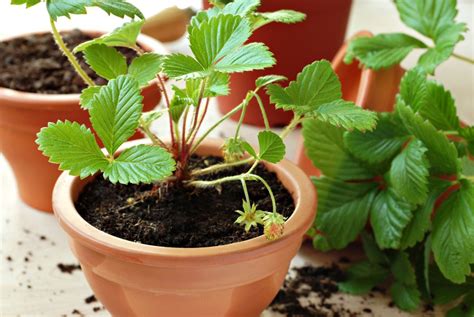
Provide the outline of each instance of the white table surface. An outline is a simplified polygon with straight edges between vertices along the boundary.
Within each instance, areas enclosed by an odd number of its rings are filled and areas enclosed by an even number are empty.
[[[55,266],[59,263],[72,264],[77,263],[68,248],[65,234],[60,230],[54,216],[31,209],[19,200],[12,171],[4,158],[0,153],[0,230],[1,236],[0,257],[0,316],[75,316],[71,313],[75,308],[85,316],[110,316],[104,309],[93,313],[93,307],[101,307],[100,303],[85,304],[84,299],[93,294],[80,271],[76,271],[72,274],[64,274]],[[395,10],[390,0],[355,0],[347,34],[351,34],[361,29],[368,29],[375,33],[406,30],[399,21]],[[452,91],[458,104],[460,117],[465,121],[472,124],[474,120],[473,90],[474,86],[474,68],[456,60],[450,60],[438,69],[437,78]],[[27,10],[11,6],[4,0],[0,4],[0,38],[33,30],[48,29],[48,22],[40,7]],[[342,300],[337,296],[333,297],[334,302],[350,307],[353,311],[369,306],[372,310],[371,316],[408,316],[408,314],[386,306],[390,299],[382,296],[367,299],[362,304],[360,297],[344,295]],[[298,266],[306,262],[317,264],[330,263],[337,260],[342,254],[360,258],[360,250],[356,247],[342,253],[334,253],[324,254],[316,252],[306,244],[292,263]],[[60,26],[92,27],[92,25],[110,30],[121,22],[116,18],[98,18],[79,16],[70,21],[61,22]],[[148,16],[172,2],[180,4],[192,2],[196,4],[200,0],[186,1],[161,1],[137,0],[133,2]],[[470,0],[458,0],[460,9],[459,20],[468,23],[470,29],[473,29],[473,20],[474,2]],[[471,32],[466,37],[466,41],[459,45],[455,52],[474,57],[473,37]],[[296,133],[287,140],[289,159],[293,159],[297,135]],[[220,135],[232,130],[233,123],[226,123],[215,135]],[[251,140],[257,130],[247,126],[242,133]],[[205,124],[213,123],[219,115],[214,109],[209,115]],[[416,62],[416,56],[412,56],[404,63],[408,66]],[[183,47],[183,41],[170,45],[171,49]],[[266,311],[261,317],[279,316]],[[434,315],[443,315],[438,310]],[[420,312],[412,315],[424,315]],[[8,255],[13,260],[7,261]]]

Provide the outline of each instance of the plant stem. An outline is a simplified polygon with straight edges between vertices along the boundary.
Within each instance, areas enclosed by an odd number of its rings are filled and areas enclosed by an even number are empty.
[[[142,126],[141,125],[141,129],[146,136],[151,140],[154,145],[160,146],[167,150],[169,150],[167,145],[159,138],[154,134],[153,134],[149,128],[150,127]]]
[[[167,105],[169,121],[169,125],[171,137],[171,146],[173,150],[175,153],[172,154],[177,155],[177,144],[174,135],[175,130],[174,127],[174,123],[172,119],[170,104],[170,100],[165,86],[164,81],[161,77],[160,74],[157,74],[158,83],[157,84],[159,88],[165,99],[166,105]]]
[[[238,122],[237,125],[234,137],[234,139],[237,139],[239,136],[240,129],[246,114],[246,111],[249,103],[253,95],[250,93],[248,93],[245,98],[244,101],[244,105],[242,109],[240,117]]]
[[[263,103],[259,95],[255,92],[254,93],[254,97],[255,97],[260,108],[261,112],[264,122],[265,128],[266,130],[270,130],[270,127],[268,119],[265,108],[264,107]]]
[[[264,185],[268,192],[270,196],[272,203],[272,212],[275,213],[277,212],[276,205],[276,200],[270,186],[268,184],[263,178],[255,174],[244,173],[244,174],[237,175],[225,177],[219,179],[208,181],[196,180],[187,182],[187,185],[202,188],[214,187],[215,186],[227,182],[233,181],[252,180],[258,180]]]
[[[236,113],[244,106],[243,102],[237,106],[233,109],[223,116],[205,132],[198,140],[193,146],[190,153],[194,153],[197,148],[208,135],[223,122]]]
[[[68,59],[71,64],[77,73],[83,80],[88,86],[94,86],[95,84],[94,82],[81,67],[79,63],[73,53],[68,49],[56,27],[54,20],[50,17],[50,22],[52,30],[52,33],[56,43],[61,50]]]
[[[146,52],[142,49],[136,44],[135,45],[131,47],[131,48],[137,52],[137,54],[141,56],[142,55]]]
[[[192,136],[191,140],[189,144],[192,149],[194,148],[193,145],[195,139],[201,127],[208,110],[209,105],[210,101],[210,98],[208,98],[207,97],[205,106],[201,116],[200,117],[198,125]],[[192,154],[192,152],[189,153]]]
[[[248,191],[245,180],[243,179],[241,179],[241,182],[243,189],[246,201],[250,204],[250,200],[249,196]]]
[[[456,58],[465,62],[472,64],[474,64],[474,59],[473,59],[469,57],[458,54],[457,54],[453,52],[452,55],[452,57]]]
[[[454,131],[444,131],[443,133],[446,135],[459,135],[459,133],[460,132],[456,131],[452,130]]]
[[[300,115],[295,114],[292,120],[289,125],[288,124],[280,135],[281,138],[284,139],[287,137],[290,132],[292,132],[301,121],[302,119]]]
[[[257,160],[256,160],[247,172],[247,174],[253,173],[252,172],[259,163],[261,161]]]
[[[191,176],[198,176],[202,175],[215,173],[224,170],[234,167],[242,165],[251,163],[254,159],[253,157],[249,157],[249,158],[237,162],[227,163],[216,164],[203,169],[198,169],[194,170],[191,172]]]

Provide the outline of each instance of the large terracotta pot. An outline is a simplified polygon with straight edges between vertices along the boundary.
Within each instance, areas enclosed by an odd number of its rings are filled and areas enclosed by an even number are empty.
[[[291,80],[295,79],[297,74],[306,65],[318,59],[332,59],[343,42],[348,21],[352,0],[263,0],[259,11],[263,12],[290,9],[307,13],[306,21],[300,23],[289,25],[274,23],[265,26],[256,31],[250,40],[265,43],[275,55],[277,63],[273,68],[265,70],[232,75],[231,86],[232,94],[218,98],[219,109],[222,113],[226,113],[241,102],[244,98],[248,90],[254,89],[256,79],[260,76],[268,74],[275,74],[284,75]],[[274,106],[269,104],[269,99],[265,92],[261,91],[259,95],[263,100],[270,124],[274,126],[285,126],[292,118],[292,113],[278,110]],[[263,126],[263,120],[257,103],[254,99],[248,108],[245,123],[254,125]],[[236,121],[240,118],[240,112],[232,117]]]
[[[404,74],[405,70],[398,65],[392,67],[387,69],[376,71],[362,67],[357,61],[349,65],[342,62],[346,53],[348,43],[345,43],[332,61],[332,66],[341,81],[343,97],[346,100],[352,101],[364,108],[379,112],[389,112],[393,110],[394,104],[400,81]],[[309,175],[319,176],[320,172],[312,163],[305,153],[302,137],[301,136],[297,157],[297,164]],[[353,37],[368,36],[373,36],[369,31],[361,31]]]
[[[296,208],[293,214],[286,222],[284,234],[280,239],[270,242],[263,235],[246,241],[221,246],[197,248],[178,248],[160,247],[136,243],[115,237],[99,230],[88,223],[79,215],[74,206],[74,202],[87,181],[71,176],[66,172],[61,175],[56,184],[53,196],[53,203],[55,214],[61,226],[67,233],[72,250],[79,261],[86,277],[96,296],[114,317],[142,317],[155,316],[178,317],[257,317],[267,306],[277,293],[283,282],[291,260],[297,252],[302,242],[303,235],[311,225],[315,215],[316,198],[314,188],[305,173],[292,163],[285,160],[277,164],[267,164],[268,169],[275,172],[281,181],[293,196]],[[208,140],[197,150],[200,155],[221,155],[221,141]],[[142,140],[127,142],[126,147],[145,142]]]
[[[12,168],[16,179],[20,197],[28,205],[42,211],[52,212],[51,196],[54,185],[61,172],[56,165],[48,163],[48,159],[38,150],[35,143],[36,135],[42,127],[47,126],[48,122],[55,122],[59,120],[69,120],[85,124],[90,127],[88,112],[81,109],[79,103],[79,94],[52,95],[23,92],[0,87],[0,152],[4,154]],[[155,82],[150,82],[150,85],[142,90],[145,111],[152,110],[159,102],[161,97]],[[139,42],[145,50],[164,52],[163,46],[158,42],[146,36],[139,36]],[[100,32],[87,32],[98,36]],[[141,137],[141,135],[135,134],[134,139]]]

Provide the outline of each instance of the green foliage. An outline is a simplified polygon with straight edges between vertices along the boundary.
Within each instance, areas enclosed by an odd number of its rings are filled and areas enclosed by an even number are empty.
[[[370,218],[377,244],[382,248],[391,248],[395,249],[400,247],[403,231],[413,217],[412,205],[398,197],[391,189],[386,189],[378,193],[371,208]]]
[[[433,221],[432,247],[435,259],[443,275],[455,283],[462,283],[466,281],[466,275],[469,275],[471,271],[470,265],[474,263],[474,186],[469,181],[461,180],[461,187],[449,196],[439,208]]]
[[[427,149],[420,140],[414,140],[398,155],[394,159],[392,162],[390,172],[390,182],[393,189],[398,196],[413,204],[421,204],[426,201],[428,193],[428,188],[429,164],[425,155]]]
[[[124,23],[123,25],[109,33],[104,35],[82,43],[75,47],[73,51],[76,53],[83,51],[92,45],[101,44],[108,46],[115,47],[123,47],[134,48],[137,42],[137,38],[144,23],[145,22],[141,20]]]
[[[36,142],[39,146],[39,150],[45,155],[49,157],[49,162],[59,164],[60,170],[68,170],[71,175],[79,176],[82,178],[89,176],[106,167],[108,163],[107,159],[101,151],[95,140],[95,138],[91,131],[84,126],[75,122],[65,121],[66,122],[59,121],[55,123],[49,123],[47,128],[42,128],[38,135]]]
[[[85,109],[86,110],[91,108],[94,95],[100,91],[101,87],[99,86],[90,86],[82,91],[80,97],[80,102],[81,108]]]
[[[351,102],[340,99],[332,102],[320,105],[317,109],[306,115],[308,117],[314,117],[324,122],[327,122],[335,126],[350,130],[355,129],[362,131],[368,130],[372,130],[376,124],[377,116],[375,113],[364,110],[360,107],[356,106],[353,102]]]
[[[375,194],[374,189],[375,185],[370,183],[362,184],[347,183],[340,180],[326,177],[320,178],[313,178],[313,182],[316,187],[318,196],[318,212],[315,221],[315,233],[312,238],[318,235],[322,235],[326,237],[326,242],[332,249],[342,249],[355,239],[365,226],[369,213],[369,208],[374,198]],[[314,245],[319,249],[325,248],[319,245],[318,240],[315,240]],[[351,217],[346,217],[350,211]]]
[[[150,183],[155,180],[163,179],[171,175],[175,168],[175,164],[170,153],[161,147],[142,145],[139,145],[125,149],[115,160],[111,161],[103,171],[103,175],[113,183],[118,183],[126,184],[130,183],[134,184],[143,183]]]
[[[384,281],[389,275],[390,271],[386,268],[378,264],[367,261],[361,261],[351,266],[346,272],[347,276],[347,280],[343,282],[338,283],[338,288],[344,292],[358,295],[368,293],[373,287],[378,285]]]
[[[252,43],[244,45],[250,36],[251,32],[251,28],[248,20],[238,15],[224,14],[220,14],[207,18],[199,23],[192,23],[188,29],[189,33],[190,47],[194,56],[188,56],[181,54],[174,54],[167,57],[164,62],[163,68],[166,74],[172,78],[192,78],[209,76],[213,71],[224,73],[242,72],[257,69],[262,69],[274,65],[275,61],[272,55],[266,46],[261,43]]]
[[[138,127],[140,117],[142,109],[142,97],[137,82],[128,76],[120,76],[112,80],[95,95],[92,102],[93,106],[89,111],[92,125],[94,129],[102,141],[109,154],[113,155],[118,148],[129,138],[133,135]]]
[[[242,209],[244,210],[235,210],[239,215],[235,222],[236,223],[244,226],[246,233],[253,227],[257,227],[263,223],[263,219],[265,215],[265,212],[257,209],[257,205],[256,205],[245,200],[243,200]]]
[[[127,65],[125,57],[114,48],[101,44],[96,44],[88,47],[84,52],[85,59],[87,63],[98,75],[108,80],[110,80],[127,73]]]
[[[374,130],[369,132],[352,131],[344,133],[344,145],[355,157],[370,164],[378,164],[391,159],[399,152],[408,138],[408,133],[404,128],[400,121],[391,114],[379,114],[379,117],[377,125]]]
[[[306,153],[313,163],[316,166],[328,177],[346,180],[350,179],[354,180],[367,179],[373,178],[374,174],[371,169],[364,166],[363,162],[358,161],[346,148],[343,140],[344,130],[333,126],[327,123],[312,119],[306,119],[303,123],[303,134]]]
[[[377,69],[390,67],[399,63],[412,51],[416,48],[426,49],[418,61],[418,66],[428,73],[434,73],[435,68],[451,56],[456,44],[464,39],[463,33],[467,31],[466,24],[454,21],[457,15],[456,0],[396,0],[396,5],[402,22],[433,41],[435,47],[430,47],[421,41],[407,34],[399,33],[380,34],[371,38],[365,37],[354,39],[349,45],[345,61],[350,64],[355,57],[367,67]]]
[[[323,60],[314,62],[303,69],[297,76],[296,80],[291,82],[286,89],[274,84],[267,86],[267,92],[270,96],[270,100],[278,109],[291,110],[300,115],[316,110],[321,105],[335,101],[342,97],[341,89],[341,85],[337,76],[332,69],[331,64],[327,61]]]
[[[292,10],[277,10],[279,11],[272,12],[254,13],[253,18],[252,16],[253,28],[255,29],[259,28],[267,24],[274,22],[289,24],[299,23],[305,20],[306,16],[304,13]]]
[[[271,131],[263,131],[258,133],[259,151],[258,155],[248,142],[243,142],[242,145],[245,150],[257,160],[267,161],[273,163],[277,163],[282,160],[285,154],[285,146],[280,136]]]
[[[47,7],[49,14],[53,20],[57,21],[57,18],[63,16],[69,18],[71,14],[86,14],[87,12],[86,7],[98,7],[110,15],[114,15],[123,18],[125,15],[131,18],[138,17],[144,20],[144,17],[140,10],[125,0],[77,0],[73,1],[63,0],[46,0]],[[32,3],[36,4],[35,0],[28,0],[27,3]],[[20,0],[18,1],[25,2]]]
[[[21,5],[25,4],[27,9],[28,8],[31,7],[41,2],[41,0],[11,0],[11,4],[16,5]]]
[[[163,56],[155,53],[146,53],[142,55],[133,59],[130,65],[128,70],[128,74],[132,77],[138,82],[140,87],[147,86],[152,79],[156,78],[156,75],[162,70]]]
[[[257,79],[255,83],[255,84],[257,88],[261,88],[266,86],[270,84],[282,81],[286,81],[288,79],[284,76],[276,75],[265,75],[267,76],[262,76],[258,78]]]
[[[349,44],[346,57],[344,61],[347,63],[352,63],[353,59],[356,58],[367,67],[377,70],[382,68],[386,68],[399,63],[411,52],[416,48],[426,48],[426,45],[422,42],[411,36],[400,33],[395,33],[391,34],[382,34],[372,37],[362,37],[352,40]]]

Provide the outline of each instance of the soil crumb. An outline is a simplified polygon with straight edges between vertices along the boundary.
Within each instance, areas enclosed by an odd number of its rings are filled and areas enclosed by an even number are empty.
[[[58,263],[57,266],[61,272],[67,274],[71,274],[75,271],[77,270],[81,270],[81,268],[79,264],[68,264]]]

